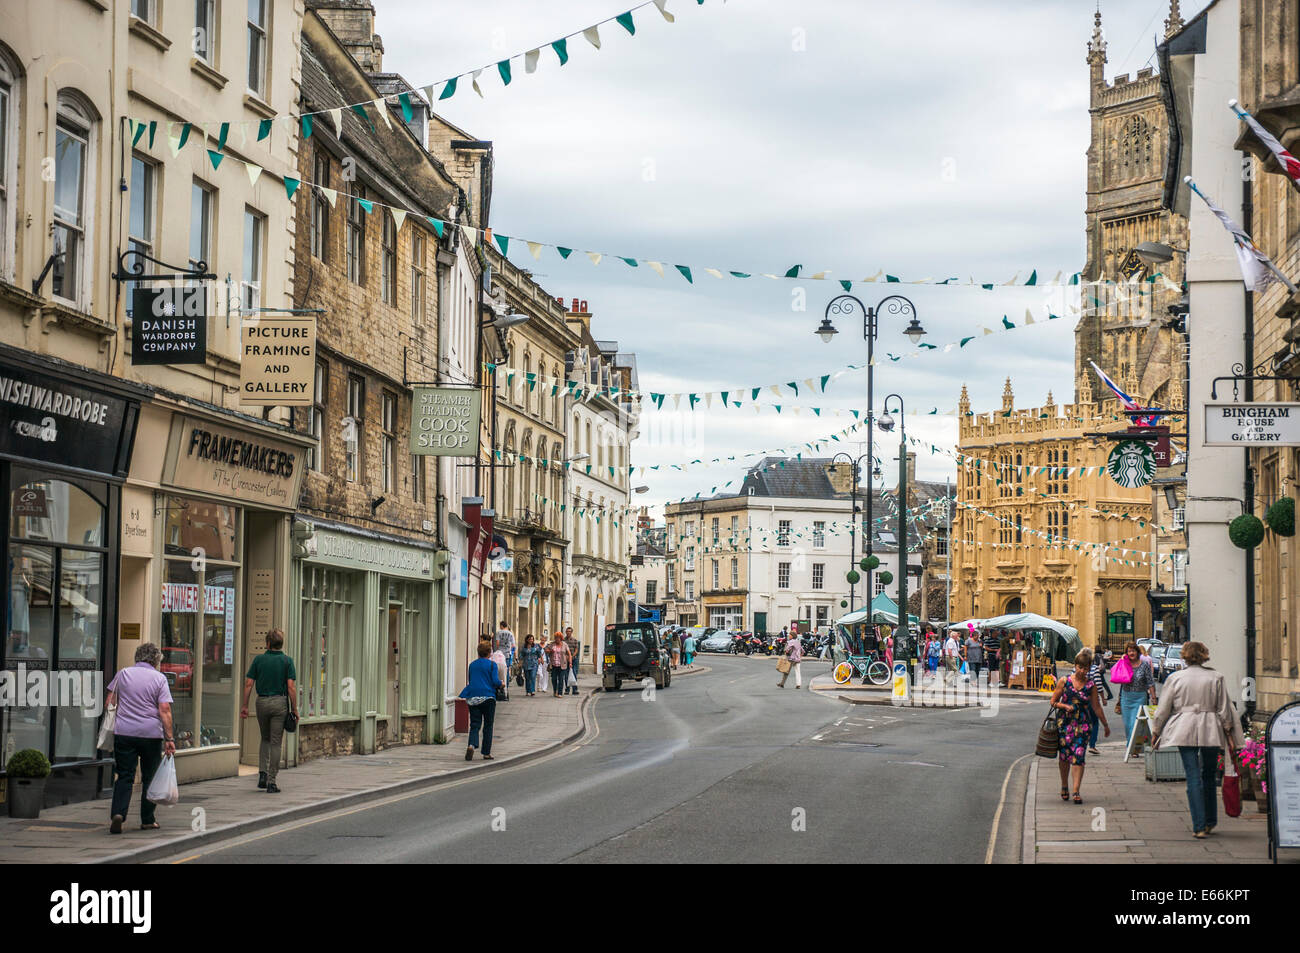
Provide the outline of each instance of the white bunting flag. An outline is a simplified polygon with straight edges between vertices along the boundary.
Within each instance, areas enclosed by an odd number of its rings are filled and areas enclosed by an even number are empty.
[[[647,259],[646,264],[654,270],[661,278],[664,277],[664,270],[662,264],[656,261],[648,261]]]
[[[703,270],[707,273],[721,280],[724,276],[719,270],[712,268],[704,268]]]
[[[655,5],[665,20],[670,23],[676,22],[673,14],[666,10],[666,4],[669,0],[653,0]]]
[[[332,209],[335,207],[337,198],[337,191],[333,189],[324,187],[319,187],[321,192],[329,203]]]
[[[391,208],[390,211],[394,221],[395,231],[400,232],[407,214],[408,213],[404,210],[396,208]]]
[[[263,171],[261,167],[250,162],[245,162],[246,169],[251,186],[256,186],[258,179]]]
[[[525,53],[525,69],[526,73],[531,74],[535,72],[537,67],[540,51],[539,49],[534,49]]]
[[[384,97],[378,97],[372,104],[381,119],[387,128],[392,129],[391,121],[389,117],[387,104]]]
[[[478,78],[482,72],[482,68],[472,73],[472,87],[477,94],[483,99],[483,94],[478,82]]]
[[[530,241],[526,242],[530,253],[535,260],[539,260],[543,246],[541,243]]]
[[[603,256],[600,252],[586,252],[586,253],[594,265],[599,265],[600,262]]]
[[[596,49],[600,49],[601,44],[597,24],[583,30],[583,35]]]
[[[335,127],[336,136],[341,138],[342,122],[342,109],[339,107],[328,110]]]

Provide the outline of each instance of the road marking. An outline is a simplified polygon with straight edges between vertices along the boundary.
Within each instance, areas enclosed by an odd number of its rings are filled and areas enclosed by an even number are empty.
[[[945,766],[941,764],[937,764],[918,761],[889,761],[888,764],[915,766],[922,766],[944,768]]]
[[[1007,790],[1011,774],[1020,763],[1033,755],[1024,755],[1010,765],[1004,777],[999,801],[992,824],[985,860],[985,864],[992,864],[997,834],[1000,823],[1000,817],[1005,803]]]

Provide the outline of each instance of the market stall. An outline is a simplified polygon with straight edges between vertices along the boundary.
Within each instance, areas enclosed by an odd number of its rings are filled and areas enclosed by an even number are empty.
[[[996,632],[1000,637],[1001,681],[1009,688],[1039,689],[1048,675],[1055,677],[1055,663],[1059,660],[1071,661],[1082,647],[1077,629],[1049,618],[1032,613],[1017,613],[987,619],[975,624],[978,629]]]

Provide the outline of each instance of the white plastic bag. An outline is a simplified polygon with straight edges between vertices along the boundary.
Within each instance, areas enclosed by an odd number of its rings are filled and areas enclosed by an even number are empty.
[[[568,674],[567,687],[572,688],[576,688],[578,685],[578,681],[574,670],[571,668]]]
[[[105,751],[112,750],[114,746],[114,732],[116,712],[116,706],[109,706],[106,711],[97,740],[97,751]]]
[[[179,792],[176,777],[174,758],[170,756],[165,756],[149,786],[145,796],[149,800],[155,804],[174,805],[179,802]]]

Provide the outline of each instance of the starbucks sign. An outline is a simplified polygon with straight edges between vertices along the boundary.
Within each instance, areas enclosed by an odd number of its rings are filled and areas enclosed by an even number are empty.
[[[1108,457],[1107,469],[1112,479],[1121,486],[1132,489],[1147,486],[1155,475],[1156,467],[1154,456],[1150,446],[1144,442],[1131,440],[1119,443],[1113,449]]]

